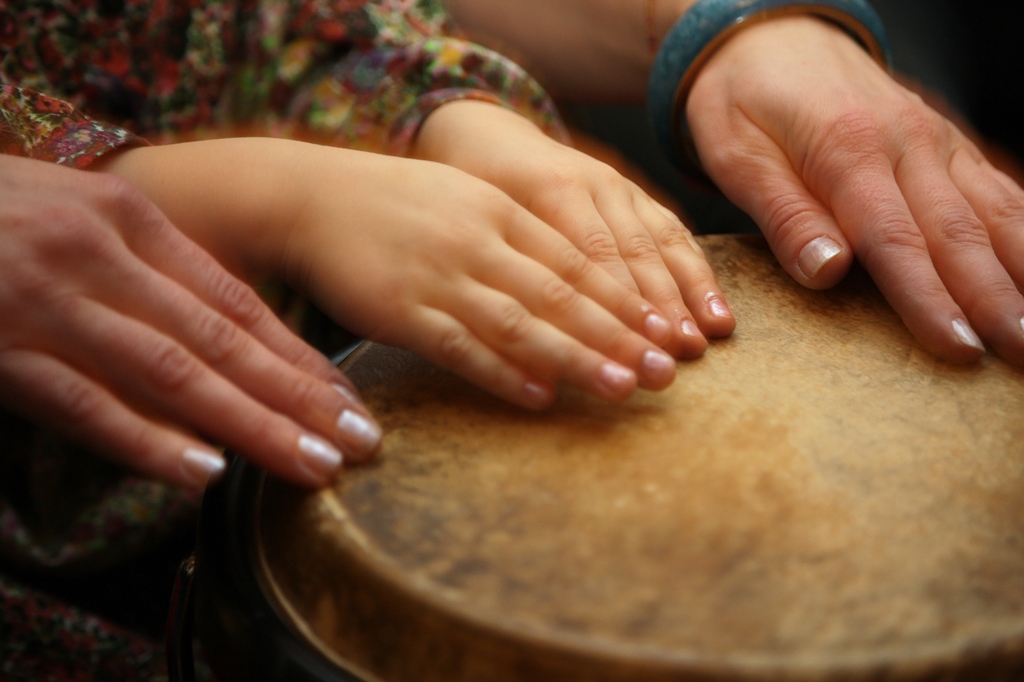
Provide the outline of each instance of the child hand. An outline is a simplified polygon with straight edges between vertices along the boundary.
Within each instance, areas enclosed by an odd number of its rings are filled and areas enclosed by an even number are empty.
[[[285,252],[285,267],[328,313],[357,333],[382,342],[403,346],[512,402],[532,409],[551,403],[556,383],[567,382],[609,401],[625,399],[638,387],[664,389],[675,377],[674,361],[639,331],[664,344],[670,333],[667,321],[646,302],[589,261],[572,244],[493,186],[455,169],[439,164],[317,147],[308,155],[309,185]]]
[[[623,284],[644,297],[669,318],[673,333],[664,347],[678,357],[696,357],[706,349],[705,336],[723,336],[731,333],[736,324],[701,250],[678,218],[609,166],[547,137],[536,126],[517,114],[490,103],[466,100],[445,104],[428,117],[416,141],[416,156],[453,165],[495,185],[558,231]]]

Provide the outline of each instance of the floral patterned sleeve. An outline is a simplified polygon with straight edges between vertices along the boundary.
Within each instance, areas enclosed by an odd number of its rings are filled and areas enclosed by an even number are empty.
[[[145,143],[141,139],[126,130],[94,121],[73,108],[71,104],[32,90],[0,83],[0,153],[29,157],[82,169],[102,154],[121,147]]]
[[[556,138],[565,135],[553,104],[538,83],[519,66],[499,54],[460,38],[439,0],[178,0],[172,3],[155,0],[120,0],[116,3],[93,0],[0,0],[0,82],[3,86],[1,148],[79,166],[111,146],[138,143],[128,130],[159,143],[185,138],[255,133],[314,139],[332,144],[404,154],[426,116],[442,103],[467,97],[495,102],[523,114]],[[115,122],[121,128],[98,124],[98,120]]]
[[[270,112],[270,122],[278,134],[296,136],[308,133],[338,145],[406,154],[423,120],[439,105],[458,99],[475,99],[498,103],[531,119],[554,138],[568,139],[553,103],[538,83],[517,64],[497,53],[458,37],[451,19],[438,0],[308,0],[302,3],[282,2],[282,11],[260,13],[261,29],[247,32],[263,41],[253,49],[238,90],[244,107]]]

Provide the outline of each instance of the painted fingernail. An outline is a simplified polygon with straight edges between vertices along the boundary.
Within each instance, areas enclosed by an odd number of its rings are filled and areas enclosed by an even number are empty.
[[[636,377],[634,373],[630,370],[617,364],[608,362],[602,365],[599,372],[599,380],[604,386],[614,393],[618,393],[624,390],[630,391],[635,387]]]
[[[226,466],[223,456],[216,452],[197,448],[187,448],[183,454],[182,467],[187,478],[198,487],[204,486],[208,483],[220,477]]]
[[[304,455],[306,467],[319,477],[326,477],[333,474],[342,465],[342,455],[340,451],[321,438],[309,435],[301,435],[298,444],[300,452]]]
[[[642,364],[644,375],[647,379],[659,380],[667,378],[675,374],[676,366],[675,361],[666,353],[659,351],[650,350],[645,353]]]
[[[817,275],[824,265],[843,252],[843,248],[838,243],[829,237],[823,236],[811,241],[802,249],[798,257],[798,266],[805,277],[810,279]]]
[[[699,338],[703,338],[703,336],[696,324],[691,320],[682,320],[682,324],[681,326],[683,334],[687,336]]]
[[[658,339],[663,339],[667,337],[670,331],[670,324],[666,318],[659,314],[652,312],[645,319],[644,325],[645,329],[645,333],[649,339],[653,340]]]
[[[341,433],[345,435],[347,441],[358,446],[362,452],[370,452],[378,446],[381,438],[381,430],[379,426],[363,415],[349,409],[345,409],[337,420],[337,427]]]
[[[972,328],[963,320],[955,319],[952,323],[954,333],[960,342],[965,345],[970,346],[979,350],[984,351],[984,345]]]
[[[720,318],[732,318],[733,316],[730,309],[724,299],[717,294],[711,293],[704,299],[708,310],[712,316]]]
[[[333,389],[344,397],[353,402],[361,402],[358,396],[345,386],[337,383],[332,383],[331,385]]]

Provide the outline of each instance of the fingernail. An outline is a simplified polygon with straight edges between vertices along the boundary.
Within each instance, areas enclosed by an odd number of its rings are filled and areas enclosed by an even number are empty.
[[[341,466],[342,460],[341,452],[321,438],[309,435],[301,435],[298,444],[300,452],[304,455],[305,464],[316,476],[325,477],[331,475]]]
[[[195,448],[187,448],[183,454],[182,468],[187,478],[198,487],[204,486],[211,481],[216,480],[223,472],[226,465],[222,455],[216,452]]]
[[[645,377],[649,379],[662,379],[674,374],[676,369],[675,361],[666,353],[659,351],[650,350],[645,353],[642,365]]]
[[[798,266],[805,277],[810,279],[817,275],[823,266],[842,252],[842,247],[830,237],[822,236],[811,241],[802,249],[798,257]]]
[[[1020,324],[1021,328],[1023,334],[1024,332],[1024,319],[1023,317],[1020,321]]]
[[[345,386],[337,383],[332,383],[331,387],[344,397],[351,401],[355,403],[361,402],[358,396],[357,396],[349,389]]]
[[[963,320],[955,319],[952,323],[954,332],[960,342],[965,345],[973,347],[984,352],[984,345],[972,328]]]
[[[523,391],[526,397],[526,401],[530,406],[538,409],[546,407],[552,402],[554,396],[551,388],[542,384],[535,382],[528,382],[523,386]]]
[[[617,364],[608,362],[602,365],[599,372],[599,377],[600,381],[605,387],[617,394],[623,390],[632,390],[635,385],[636,378],[634,373],[630,370]]]
[[[371,451],[377,447],[381,438],[381,430],[379,426],[364,416],[350,409],[345,409],[337,420],[338,430],[347,436],[347,440],[357,445],[362,451],[367,452]]]
[[[696,324],[691,320],[683,320],[681,327],[684,335],[699,338],[703,338],[703,336]]]
[[[716,294],[712,293],[707,296],[705,300],[707,308],[712,316],[720,318],[733,318],[732,313],[724,299]]]
[[[658,339],[663,339],[667,337],[670,331],[670,322],[660,314],[652,312],[645,319],[644,328],[645,326],[645,333],[649,339],[653,340]]]

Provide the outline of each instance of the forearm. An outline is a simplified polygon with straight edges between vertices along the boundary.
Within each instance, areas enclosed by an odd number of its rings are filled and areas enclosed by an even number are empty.
[[[558,97],[632,101],[639,101],[643,98],[652,57],[649,45],[649,32],[658,43],[674,23],[696,0],[656,0],[653,5],[652,22],[648,29],[647,0],[517,0],[513,2],[492,2],[488,0],[444,0],[458,24],[474,39],[494,48],[512,53]]]
[[[302,179],[306,167],[305,158],[320,147],[297,142],[264,138],[232,138],[127,150],[113,154],[97,163],[94,170],[113,173],[131,182],[162,210],[172,223],[234,272],[251,276],[279,272],[295,212],[306,189]]]

